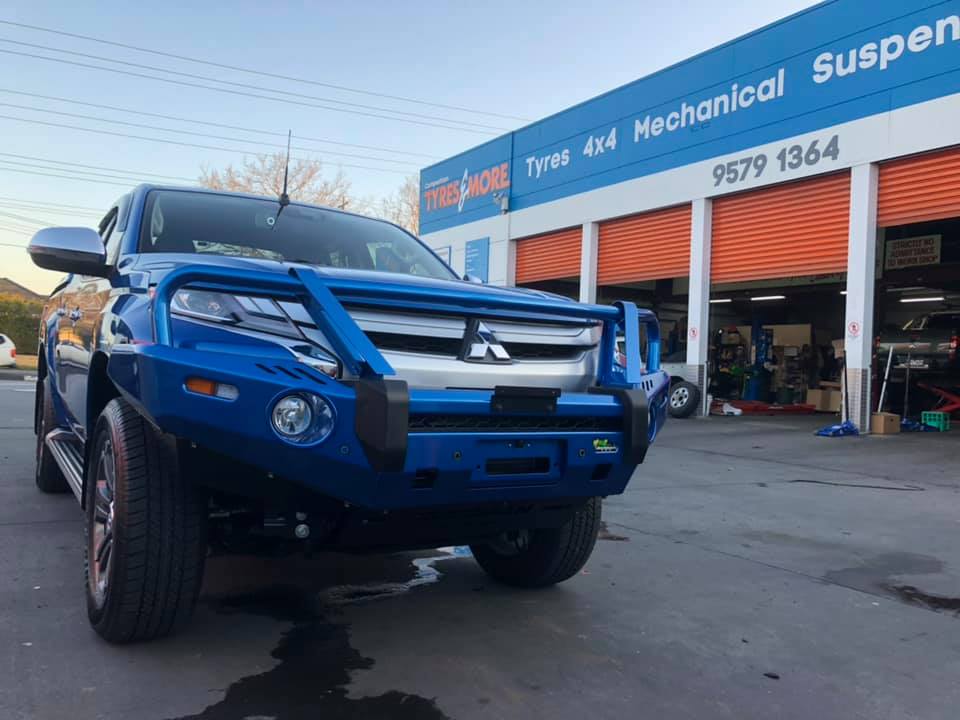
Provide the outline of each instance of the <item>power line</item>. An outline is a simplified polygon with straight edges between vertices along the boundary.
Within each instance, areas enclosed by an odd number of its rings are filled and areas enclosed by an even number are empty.
[[[458,127],[420,120],[388,116],[374,113],[347,109],[270,96],[173,79],[107,67],[47,56],[5,49],[0,49],[0,53],[44,60],[69,65],[158,81],[180,86],[197,88],[235,95],[269,100],[297,106],[314,108],[386,120],[484,135],[497,134],[488,130],[472,129],[465,127]]]
[[[21,155],[10,153],[0,152],[0,156],[11,157],[23,160],[32,160],[55,165],[64,165],[90,169],[137,176],[151,176],[165,179],[190,182],[194,182],[196,178],[189,178],[142,171],[132,171],[86,164],[55,160],[32,156]]]
[[[95,103],[4,88],[0,88],[0,92],[13,94],[113,111],[208,126],[279,137],[286,137],[286,133],[187,118],[176,116]],[[298,135],[298,140],[348,147],[407,155],[432,159],[436,159],[440,156],[376,146],[344,142]]]
[[[139,63],[33,43],[14,40],[0,37],[0,42],[104,62],[182,77],[252,90],[336,104],[366,110],[391,113],[408,117],[438,121],[497,131],[506,131],[506,128],[452,118],[405,111],[384,107],[361,104],[325,97],[320,97],[251,84],[238,82]]]
[[[194,63],[251,74],[348,92],[446,109],[514,120],[529,121],[522,117],[433,102],[407,97],[365,90],[313,80],[195,58],[168,52],[118,42],[81,34],[57,30],[50,28],[11,21],[0,20],[1,24],[39,31],[137,51]]]
[[[47,177],[67,179],[77,182],[84,182],[108,185],[130,188],[130,182],[123,183],[111,182],[103,180],[98,180],[91,178],[84,178],[80,177],[49,173],[42,173],[34,171],[3,167],[0,167],[0,172],[15,172],[21,174],[26,174]]]
[[[27,246],[18,244],[0,242],[0,246],[14,248],[22,249],[26,249]]]
[[[73,118],[82,119],[125,126],[186,135],[190,136],[207,138],[282,148],[286,148],[285,144],[274,143],[198,132],[111,119],[83,114],[42,108],[12,103],[0,102],[0,106]],[[415,166],[418,163],[408,160],[402,160],[334,151],[324,151],[330,155],[336,155],[359,159]],[[294,145],[293,149],[308,152],[318,152],[313,149]]]
[[[0,197],[0,201],[18,202],[19,203],[64,208],[69,208],[81,210],[88,210],[101,213],[103,211],[92,207],[50,202],[30,199],[13,198],[13,197],[6,196],[4,197]]]
[[[0,216],[12,219],[21,222],[43,226],[47,226],[50,223],[21,215],[0,211]]]
[[[206,145],[130,134],[53,122],[5,115],[0,114],[0,119],[4,119],[27,123],[75,130],[117,137],[121,137],[186,147],[213,150],[245,155],[256,154],[252,151],[247,150]],[[394,173],[408,176],[409,172],[390,168],[381,168],[368,166],[337,163],[338,167]],[[307,159],[305,158],[293,158],[297,159]]]
[[[6,201],[0,201],[0,207],[9,210],[18,211],[25,210],[41,216],[49,216],[60,217],[64,216],[77,217],[101,217],[104,213],[101,211],[86,211],[76,210],[54,209],[41,206],[32,205]]]
[[[125,181],[129,183],[136,184],[142,181],[135,176],[129,177],[122,175],[116,175],[80,170],[75,170],[71,168],[53,167],[31,163],[25,163],[6,160],[0,158],[0,169],[6,169],[5,166],[9,165],[15,168],[31,168],[48,171],[61,172],[69,172],[81,176],[89,176],[97,178],[112,179]],[[191,179],[188,182],[192,183],[196,181]]]

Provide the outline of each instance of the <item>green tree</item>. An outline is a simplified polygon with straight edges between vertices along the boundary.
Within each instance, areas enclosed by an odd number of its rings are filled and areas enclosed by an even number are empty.
[[[27,355],[35,354],[37,350],[39,326],[43,306],[40,302],[27,301],[17,297],[8,295],[0,295],[0,333],[9,336],[17,347],[19,353]]]

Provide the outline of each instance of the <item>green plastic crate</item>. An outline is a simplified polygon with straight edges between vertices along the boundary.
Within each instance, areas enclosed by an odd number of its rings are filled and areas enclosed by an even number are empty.
[[[939,431],[944,432],[950,430],[951,423],[949,414],[944,412],[928,411],[924,411],[921,415],[921,420],[922,424],[937,428]]]

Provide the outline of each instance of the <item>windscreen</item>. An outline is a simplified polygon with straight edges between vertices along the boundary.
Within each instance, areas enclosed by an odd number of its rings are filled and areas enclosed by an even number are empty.
[[[290,204],[281,210],[278,201],[197,192],[156,190],[150,192],[147,199],[139,246],[141,253],[186,253],[209,254],[306,263],[317,266],[398,273],[444,279],[454,278],[452,271],[411,235],[390,223],[334,210]]]

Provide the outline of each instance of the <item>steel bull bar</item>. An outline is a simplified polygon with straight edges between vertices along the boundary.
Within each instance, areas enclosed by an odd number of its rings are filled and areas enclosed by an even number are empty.
[[[372,468],[377,471],[402,471],[407,448],[410,395],[406,382],[396,378],[393,368],[345,309],[343,303],[482,318],[553,321],[598,321],[603,324],[596,384],[589,393],[614,395],[623,408],[624,457],[627,462],[642,463],[649,444],[649,415],[647,391],[642,388],[644,376],[659,371],[660,343],[659,323],[653,313],[626,301],[609,306],[580,304],[558,299],[510,296],[480,286],[420,287],[414,284],[391,281],[389,274],[376,281],[340,277],[315,268],[292,267],[287,274],[195,264],[173,269],[156,284],[153,308],[155,343],[173,346],[170,303],[175,293],[186,285],[194,289],[263,296],[302,304],[354,380],[341,381],[354,387],[356,395],[355,432]],[[509,413],[520,403],[536,402],[537,395],[547,398],[540,407],[543,413],[551,413],[550,393],[530,388],[496,387],[491,401],[490,414]],[[623,336],[625,365],[616,362],[617,340]],[[646,362],[641,358],[641,323],[646,328]]]

